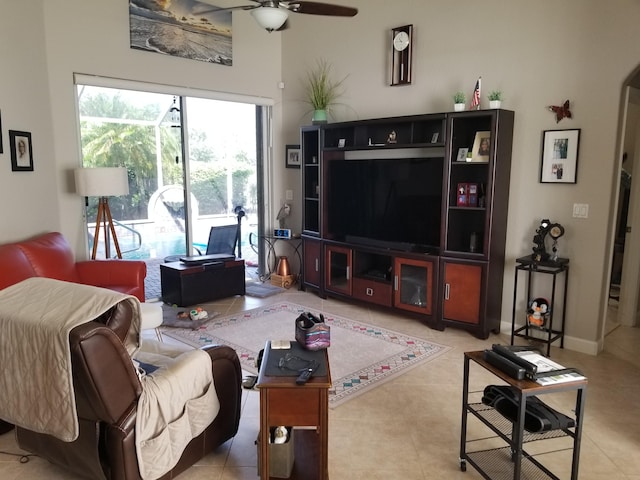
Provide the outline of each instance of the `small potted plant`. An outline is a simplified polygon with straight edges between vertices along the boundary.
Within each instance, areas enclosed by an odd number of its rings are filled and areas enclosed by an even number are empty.
[[[312,124],[327,123],[327,112],[330,110],[331,106],[336,104],[336,100],[341,96],[342,92],[341,88],[346,77],[338,81],[332,80],[331,75],[332,65],[324,59],[320,59],[314,68],[307,73],[306,100],[311,106],[313,110]]]
[[[461,91],[457,91],[453,96],[454,104],[454,111],[458,112],[460,111],[464,111],[466,107],[466,98],[465,94]]]
[[[496,109],[500,108],[502,99],[502,92],[499,90],[494,90],[489,93],[488,98],[490,102],[490,108],[495,109]]]

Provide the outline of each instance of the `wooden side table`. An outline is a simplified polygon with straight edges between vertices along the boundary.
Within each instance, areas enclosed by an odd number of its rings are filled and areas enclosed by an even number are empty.
[[[287,350],[271,350],[271,341],[267,341],[257,384],[260,395],[259,477],[263,480],[270,479],[269,451],[268,436],[271,427],[282,426],[304,427],[296,430],[294,440],[294,465],[290,478],[296,480],[328,480],[328,392],[331,382],[327,350],[323,351],[321,356],[326,364],[326,375],[318,376],[314,375],[305,385],[296,385],[296,376],[266,376],[269,357],[277,352],[287,352]]]
[[[564,452],[571,460],[571,480],[578,480],[578,472],[585,399],[586,397],[587,379],[546,386],[542,386],[528,379],[516,380],[484,360],[482,351],[464,352],[464,368],[460,452],[460,469],[465,472],[467,461],[486,479],[560,479],[549,468],[558,468],[562,463],[562,458],[549,455],[555,452]],[[536,433],[527,432],[524,427],[527,401],[530,397],[571,391],[575,396],[575,408],[565,414],[573,417],[576,426]],[[493,408],[477,401],[469,401],[471,393],[478,400],[481,392],[470,392],[470,364],[477,365],[513,388],[518,397],[517,420],[511,423]],[[476,437],[475,441],[467,438],[468,423],[471,418],[475,419],[472,431]],[[535,443],[543,442],[554,439],[548,446],[534,447]],[[525,445],[532,445],[530,452],[525,450]],[[478,425],[484,425],[490,433],[482,429]]]

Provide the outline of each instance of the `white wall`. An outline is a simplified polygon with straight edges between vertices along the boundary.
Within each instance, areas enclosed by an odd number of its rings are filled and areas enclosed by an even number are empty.
[[[270,34],[259,29],[247,12],[234,12],[233,68],[131,50],[129,44],[127,0],[0,0],[0,61],[3,65],[0,85],[5,153],[0,156],[0,226],[0,242],[22,238],[45,230],[60,229],[83,252],[81,200],[72,192],[71,172],[80,162],[72,78],[74,72],[275,98],[273,202],[278,203],[287,187],[295,190],[295,202],[300,200],[299,170],[284,169],[284,144],[299,142],[298,126],[309,123],[301,85],[307,69],[320,56],[332,61],[337,75],[348,75],[344,104],[334,121],[452,110],[451,94],[459,89],[471,93],[477,76],[483,76],[483,106],[489,90],[500,88],[506,97],[503,106],[516,112],[502,320],[510,321],[514,258],[530,252],[534,230],[543,216],[564,224],[567,233],[560,242],[561,254],[571,259],[566,346],[591,351],[600,335],[610,246],[607,228],[612,205],[620,96],[624,81],[640,62],[640,45],[636,40],[640,4],[635,0],[562,2],[542,0],[536,2],[485,0],[480,4],[472,0],[326,0],[359,7],[358,16],[348,19],[292,14],[288,31]],[[538,184],[542,131],[561,128],[582,128],[577,185]],[[388,87],[389,30],[394,26],[414,24],[414,80],[411,86]],[[36,172],[10,173],[7,129],[32,131]],[[569,98],[575,118],[557,124],[547,107]],[[572,219],[572,203],[589,203],[589,219]],[[284,92],[277,88],[281,78],[285,83]]]
[[[58,191],[55,180],[57,173],[53,153],[53,135],[51,127],[51,112],[44,45],[44,20],[40,1],[14,2],[10,0],[0,0],[0,9],[0,110],[2,117],[2,136],[4,151],[0,156],[0,242],[29,237],[39,233],[59,229],[59,210],[54,206]],[[11,172],[9,130],[14,130],[31,132],[34,168],[34,172]]]
[[[531,252],[533,234],[542,217],[564,224],[566,232],[559,245],[561,255],[571,258],[565,346],[594,353],[601,333],[608,271],[609,240],[608,221],[612,207],[611,192],[617,179],[616,158],[621,90],[626,78],[640,62],[640,45],[637,41],[637,25],[640,20],[640,3],[630,0],[563,2],[544,0],[534,2],[490,0],[423,1],[351,0],[343,2],[360,9],[353,19],[320,19],[298,15],[291,20],[291,29],[283,34],[283,77],[287,84],[284,103],[288,108],[283,131],[292,138],[304,112],[302,82],[305,70],[320,56],[332,62],[337,76],[348,75],[343,102],[350,106],[339,111],[334,121],[446,111],[452,110],[452,93],[462,89],[470,96],[477,77],[482,76],[483,93],[482,104],[487,107],[486,93],[497,88],[504,92],[503,108],[515,110],[515,123],[502,314],[502,322],[511,322],[514,259]],[[577,185],[542,184],[538,183],[543,130],[581,128]],[[389,87],[390,28],[407,24],[414,24],[414,73],[412,86]],[[559,104],[569,98],[574,118],[557,124],[547,106]],[[589,203],[589,219],[572,219],[572,203]]]
[[[72,170],[81,164],[75,106],[74,73],[79,73],[270,98],[276,100],[274,133],[279,136],[281,113],[279,88],[281,38],[255,27],[253,19],[245,12],[233,16],[233,66],[229,67],[134,50],[129,47],[128,1],[80,0],[0,0],[1,62],[6,65],[16,65],[15,71],[3,68],[1,81],[3,124],[5,128],[21,128],[32,132],[36,165],[35,173],[3,175],[0,181],[0,200],[3,204],[25,195],[24,211],[15,212],[11,218],[2,214],[3,231],[0,235],[0,241],[19,239],[44,230],[61,230],[80,254],[84,254],[86,241],[82,229],[82,200],[74,193]],[[17,180],[29,185],[39,182],[35,190],[43,195],[26,195],[29,189]],[[279,147],[274,153],[279,158],[285,154]],[[4,224],[20,226],[5,230]],[[8,155],[6,161],[1,167],[7,169]]]

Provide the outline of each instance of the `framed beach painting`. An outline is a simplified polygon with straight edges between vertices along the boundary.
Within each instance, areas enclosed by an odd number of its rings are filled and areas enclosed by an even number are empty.
[[[224,65],[232,66],[232,15],[230,10],[194,0],[173,0],[169,2],[150,2],[146,0],[129,0],[130,48]]]

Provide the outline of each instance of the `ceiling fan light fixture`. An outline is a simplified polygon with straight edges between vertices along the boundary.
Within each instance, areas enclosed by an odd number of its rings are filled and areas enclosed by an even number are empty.
[[[283,8],[265,6],[253,9],[250,13],[261,27],[270,32],[279,29],[284,24],[288,17],[288,10]]]

